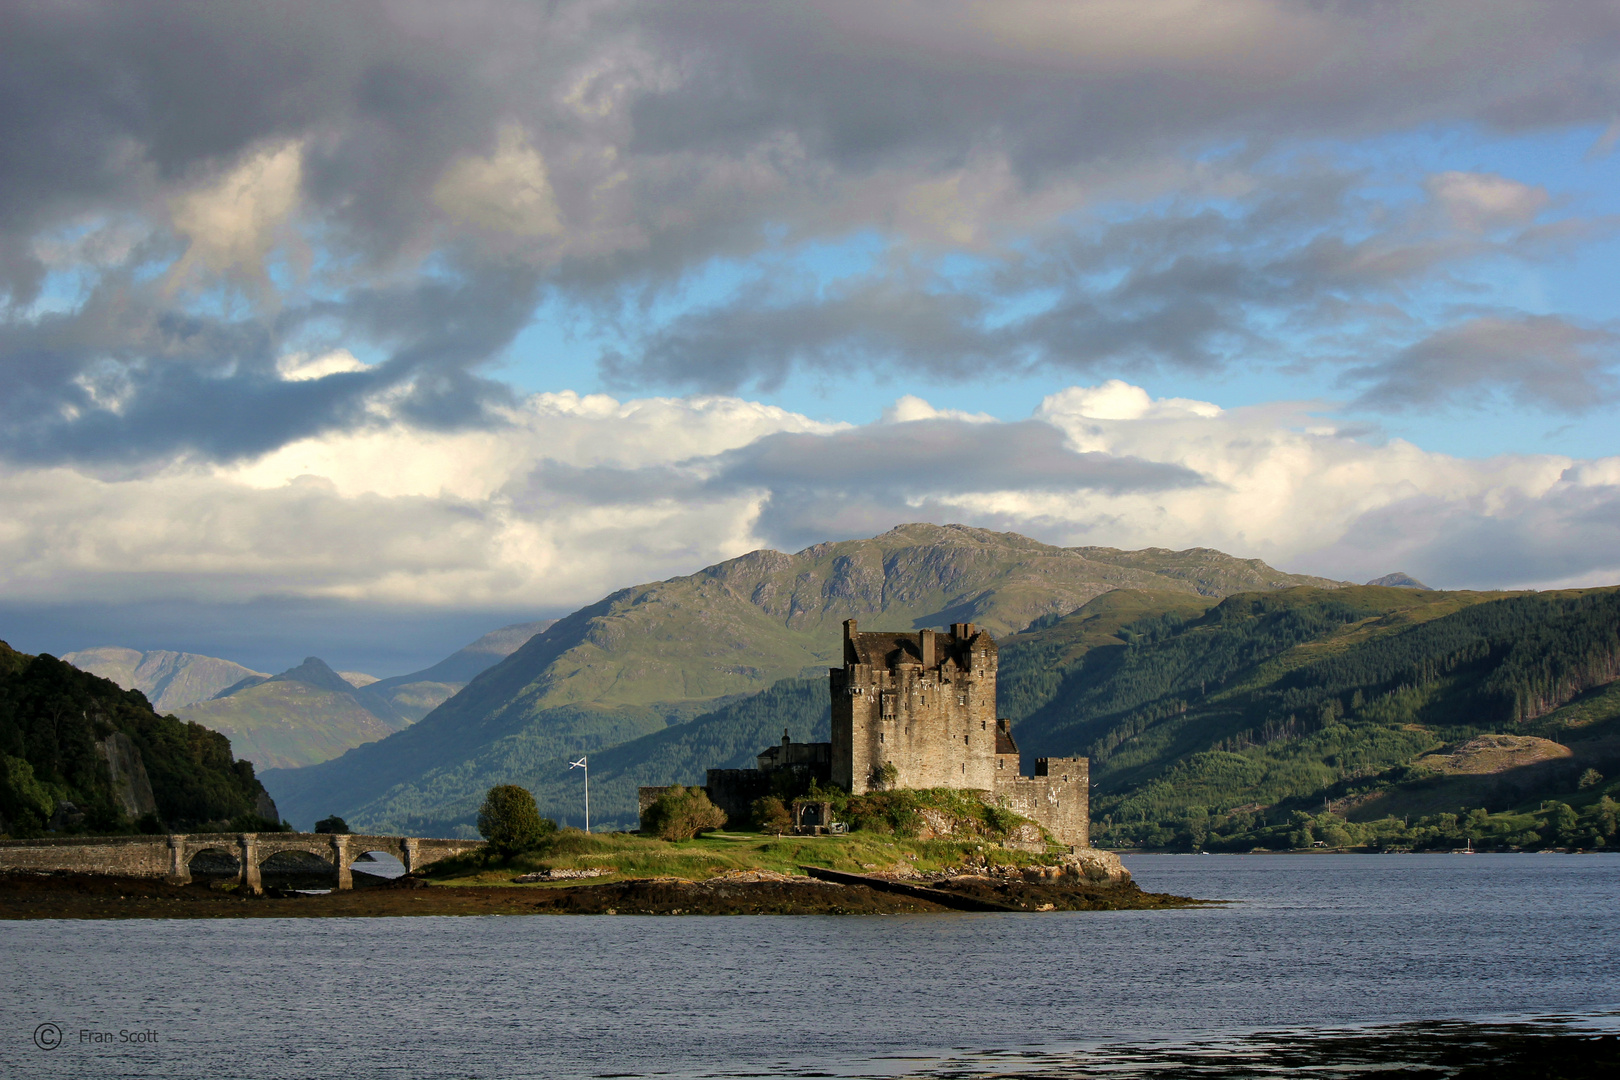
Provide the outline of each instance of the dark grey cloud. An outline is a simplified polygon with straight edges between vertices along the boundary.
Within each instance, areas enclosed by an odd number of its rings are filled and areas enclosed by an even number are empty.
[[[1010,493],[1015,495],[1156,492],[1202,485],[1205,479],[1186,467],[1129,457],[1068,449],[1063,432],[1043,422],[982,423],[940,418],[850,429],[829,434],[776,433],[711,457],[641,468],[576,466],[553,461],[543,462],[503,494],[519,514],[542,517],[555,510],[587,506],[643,506],[670,499],[689,505],[763,492],[764,500],[754,531],[777,546],[792,550],[817,541],[870,535],[903,520],[958,520],[963,510],[951,498],[980,493]],[[1013,517],[1027,527],[1029,515],[1021,514]]]
[[[347,326],[372,326],[373,339],[394,344],[390,358],[365,371],[337,374],[316,380],[286,381],[276,371],[277,360],[301,326],[330,318],[330,306],[318,304],[260,319],[232,319],[180,310],[153,300],[154,288],[121,275],[104,279],[78,309],[0,325],[0,439],[0,453],[13,460],[45,463],[64,460],[127,466],[178,455],[225,461],[264,452],[296,439],[369,423],[368,403],[380,393],[393,392],[392,411],[423,427],[494,423],[487,406],[511,401],[510,390],[469,370],[505,344],[529,320],[533,284],[511,279],[445,285],[431,280],[393,289],[358,291],[337,312]]]
[[[501,391],[479,374],[547,295],[629,329],[630,346],[605,362],[614,377],[712,389],[781,381],[790,370],[853,358],[962,376],[990,365],[1213,367],[1275,346],[1274,319],[1323,327],[1363,318],[1370,300],[1400,305],[1390,289],[1480,248],[1454,239],[1399,243],[1377,260],[1354,230],[1333,231],[1342,195],[1256,197],[1224,222],[1177,210],[1122,222],[1003,262],[1011,279],[1053,278],[1059,299],[1040,314],[1006,323],[975,293],[932,281],[929,263],[961,228],[978,237],[1012,223],[1038,237],[1093,193],[1126,197],[1212,150],[1251,163],[1294,141],[1353,138],[1455,123],[1518,131],[1609,121],[1620,109],[1620,12],[1611,3],[1456,0],[1426,4],[1267,2],[1158,9],[1152,4],[684,4],[476,2],[229,5],[199,2],[12,0],[0,15],[0,209],[0,380],[21,389],[4,408],[0,455],[38,460],[155,460],[177,453],[232,457],[313,432],[363,422],[375,394],[409,387],[405,414],[430,424],[485,424]],[[277,273],[207,267],[189,290],[162,289],[153,280],[186,246],[169,221],[176,200],[282,144],[300,147],[296,230],[314,248],[300,276],[296,252]],[[917,270],[890,280],[855,283],[814,304],[776,287],[648,331],[635,313],[708,263],[869,228],[882,232]],[[446,198],[440,186],[459,162],[495,173],[504,131],[517,130],[543,177],[507,181],[555,203],[556,229],[513,234]],[[271,375],[274,358],[325,336],[387,356],[376,372],[290,388]],[[968,174],[989,178],[939,224],[918,218],[918,191]],[[126,229],[135,238],[120,254],[62,255],[85,230]],[[1270,245],[1236,239],[1237,228],[1272,230]],[[86,386],[119,382],[116,409]],[[118,319],[95,308],[118,294]]]
[[[847,169],[884,168],[897,156],[964,155],[988,137],[1007,148],[1021,172],[1032,175],[1216,141],[1356,135],[1464,119],[1509,129],[1610,118],[1617,89],[1611,60],[1620,44],[1620,12],[1601,2],[1538,7],[1510,2],[1437,2],[1416,8],[1396,2],[1260,2],[1217,6],[1011,3],[867,4],[852,0],[779,6],[734,2],[666,6],[648,14],[664,47],[682,56],[687,77],[641,96],[636,103],[638,148],[671,152],[695,146],[734,150],[787,128],[815,152]]]
[[[1371,384],[1357,401],[1364,406],[1392,410],[1429,406],[1454,398],[1478,397],[1500,389],[1518,404],[1578,414],[1613,403],[1620,385],[1613,368],[1620,357],[1620,336],[1608,328],[1579,326],[1557,316],[1477,317],[1430,335],[1382,363],[1349,370],[1348,379]]]

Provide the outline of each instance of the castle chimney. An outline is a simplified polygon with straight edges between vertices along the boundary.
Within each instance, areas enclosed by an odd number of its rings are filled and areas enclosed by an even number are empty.
[[[920,650],[922,666],[925,671],[933,669],[936,665],[936,632],[931,629],[920,630]]]
[[[858,631],[857,619],[849,619],[844,621],[844,643],[845,665],[859,663],[859,656],[854,646],[855,641]]]
[[[953,638],[961,641],[967,638],[966,628],[968,624],[962,623],[953,623],[951,626],[951,633]]]

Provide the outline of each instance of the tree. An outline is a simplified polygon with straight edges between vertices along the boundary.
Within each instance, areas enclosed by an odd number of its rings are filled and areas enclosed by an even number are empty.
[[[1602,782],[1605,777],[1596,770],[1588,767],[1580,776],[1578,782],[1578,789],[1583,790],[1594,787]]]
[[[336,815],[331,815],[315,823],[314,832],[318,834],[350,834],[351,830],[344,819]]]
[[[1613,799],[1605,795],[1600,798],[1596,808],[1595,822],[1597,830],[1607,838],[1613,838],[1617,831],[1617,811],[1620,807]]]
[[[490,789],[478,814],[477,825],[480,833],[496,852],[506,857],[537,847],[545,837],[557,829],[554,821],[540,817],[533,795],[522,786],[508,784],[495,786]]]
[[[1546,807],[1550,812],[1547,823],[1546,836],[1549,843],[1560,841],[1570,842],[1576,839],[1574,834],[1578,819],[1574,809],[1563,803],[1554,803]]]
[[[646,827],[662,840],[673,841],[691,839],[701,832],[722,827],[727,819],[725,813],[713,805],[703,788],[695,786],[690,788],[674,785],[657,798],[644,817]]]
[[[792,816],[781,798],[771,795],[754,800],[751,807],[754,825],[762,832],[767,832],[780,836],[793,826]]]
[[[36,835],[41,832],[55,809],[55,800],[37,778],[28,760],[0,754],[0,829],[24,836]]]

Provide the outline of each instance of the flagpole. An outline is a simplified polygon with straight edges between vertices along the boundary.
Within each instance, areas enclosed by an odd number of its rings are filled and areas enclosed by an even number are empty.
[[[589,800],[588,765],[588,756],[583,754],[580,759],[569,763],[569,768],[581,768],[584,772],[585,807],[585,832],[590,833]]]

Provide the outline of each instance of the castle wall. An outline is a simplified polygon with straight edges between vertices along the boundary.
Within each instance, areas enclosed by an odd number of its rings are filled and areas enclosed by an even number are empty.
[[[752,805],[754,801],[771,793],[770,774],[757,769],[707,769],[705,788],[712,803],[727,815],[727,825],[736,828],[747,828],[752,820]]]
[[[1002,774],[991,791],[1009,809],[1040,824],[1060,843],[1079,849],[1089,849],[1089,760],[1082,757],[1068,758],[1042,758],[1037,760],[1035,777]]]

